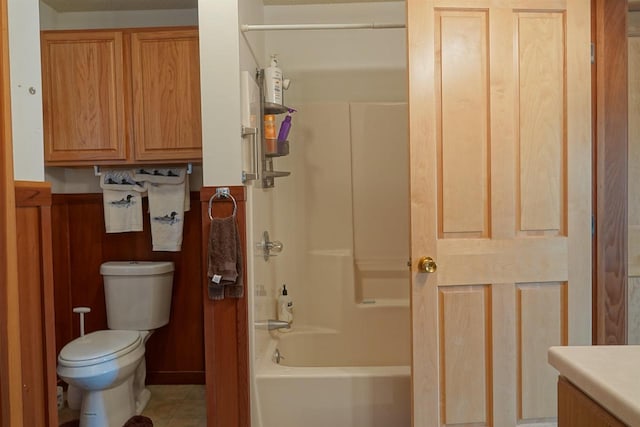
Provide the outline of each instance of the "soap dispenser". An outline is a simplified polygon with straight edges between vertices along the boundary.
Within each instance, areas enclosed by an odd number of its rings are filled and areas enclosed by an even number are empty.
[[[279,321],[284,321],[291,324],[293,320],[293,302],[291,298],[288,294],[288,290],[286,288],[286,284],[283,284],[283,288],[278,298],[277,316]],[[280,331],[288,331],[288,329],[280,329]]]

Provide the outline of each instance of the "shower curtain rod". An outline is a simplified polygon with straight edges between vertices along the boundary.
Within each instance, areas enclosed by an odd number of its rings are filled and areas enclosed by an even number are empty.
[[[341,29],[383,29],[406,28],[405,24],[372,23],[355,23],[353,24],[258,24],[252,25],[248,24],[244,24],[240,27],[242,32],[257,31],[282,30],[318,30]]]

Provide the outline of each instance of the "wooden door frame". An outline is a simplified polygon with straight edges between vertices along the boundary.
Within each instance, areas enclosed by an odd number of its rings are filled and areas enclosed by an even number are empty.
[[[595,62],[592,73],[593,148],[593,205],[594,225],[593,248],[593,344],[627,344],[627,242],[628,238],[627,211],[628,198],[627,141],[628,137],[627,70],[627,14],[629,7],[628,0],[592,0],[592,41],[595,46]]]
[[[0,373],[0,406],[1,410],[0,427],[21,427],[23,423],[22,370],[21,361],[19,305],[16,231],[16,217],[11,124],[9,67],[7,0],[0,0]]]

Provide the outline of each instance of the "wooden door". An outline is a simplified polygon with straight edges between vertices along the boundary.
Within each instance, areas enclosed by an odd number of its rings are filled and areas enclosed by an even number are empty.
[[[408,31],[410,102],[413,366],[413,425],[417,427],[449,425],[488,426],[542,425],[556,417],[556,372],[546,363],[548,346],[591,343],[591,217],[589,0],[408,0]],[[418,258],[432,256],[438,265],[435,273],[419,273]]]
[[[136,32],[131,35],[133,100],[133,124],[135,155],[135,160],[197,160],[202,158],[199,58],[199,41],[197,29]]]
[[[126,160],[127,152],[124,130],[124,98],[122,33],[109,31],[57,31],[42,33],[41,42],[45,162],[54,166],[57,162],[67,165],[99,160],[120,161]]]

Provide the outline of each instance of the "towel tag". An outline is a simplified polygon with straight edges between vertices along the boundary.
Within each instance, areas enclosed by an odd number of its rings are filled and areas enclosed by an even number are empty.
[[[214,274],[211,280],[214,283],[219,284],[222,278],[222,276],[217,274]]]

